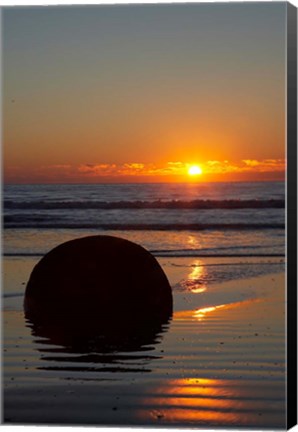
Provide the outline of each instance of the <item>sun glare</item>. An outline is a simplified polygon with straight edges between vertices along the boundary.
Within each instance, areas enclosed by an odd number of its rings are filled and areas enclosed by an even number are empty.
[[[202,174],[202,170],[199,166],[195,165],[191,166],[190,167],[188,170],[188,174],[191,176],[201,175]]]

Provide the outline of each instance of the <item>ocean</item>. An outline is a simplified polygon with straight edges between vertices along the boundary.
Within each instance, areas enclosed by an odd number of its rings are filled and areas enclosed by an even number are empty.
[[[4,341],[3,394],[5,423],[124,425],[146,425],[150,426],[280,428],[285,427],[285,217],[285,184],[281,182],[225,183],[191,183],[181,184],[98,184],[16,185],[5,185],[3,192],[3,289]],[[119,236],[140,244],[154,255],[166,273],[173,291],[174,311],[171,321],[149,340],[139,341],[139,345],[127,349],[112,347],[102,350],[100,346],[72,347],[43,334],[24,319],[23,308],[25,287],[34,266],[46,252],[64,241],[95,234]]]
[[[219,256],[234,255],[238,256],[284,255],[285,201],[285,187],[283,182],[265,183],[196,183],[174,184],[120,184],[64,185],[8,185],[4,187],[4,254],[43,254],[56,244],[69,238],[98,233],[122,236],[142,245],[157,256]]]

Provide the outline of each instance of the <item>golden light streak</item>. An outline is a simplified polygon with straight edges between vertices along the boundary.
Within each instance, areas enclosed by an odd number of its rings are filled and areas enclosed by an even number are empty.
[[[193,316],[199,320],[200,321],[204,319],[208,313],[212,312],[218,309],[226,307],[226,305],[219,305],[217,306],[213,306],[202,308],[199,309],[194,312]]]
[[[239,416],[239,412],[232,412],[234,406],[240,407],[241,403],[235,401],[235,390],[230,386],[226,386],[223,380],[200,378],[183,378],[181,379],[169,380],[168,385],[159,387],[156,392],[158,396],[150,398],[150,404],[161,408],[150,413],[154,416],[167,421],[180,422],[198,422],[203,423],[210,422],[226,424],[233,424]],[[146,405],[149,401],[145,399],[144,404]],[[140,418],[144,412],[140,410]]]
[[[200,293],[205,292],[207,288],[205,284],[202,280],[205,273],[205,269],[202,265],[202,261],[196,260],[192,266],[192,270],[189,276],[190,281],[192,284],[191,288],[191,292],[196,293]]]

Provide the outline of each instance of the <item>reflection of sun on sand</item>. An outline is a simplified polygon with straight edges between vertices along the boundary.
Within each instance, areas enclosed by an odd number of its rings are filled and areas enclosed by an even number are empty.
[[[200,378],[183,378],[179,379],[170,380],[168,387],[160,388],[160,394],[167,395],[167,403],[165,397],[157,398],[154,401],[157,406],[163,407],[165,403],[171,407],[171,420],[185,422],[207,421],[215,423],[219,422],[222,423],[231,424],[237,420],[237,413],[230,412],[232,402],[238,395],[233,387],[226,388],[226,384],[223,380]]]
[[[242,307],[257,303],[263,301],[260,299],[251,299],[238,302],[223,304],[217,305],[213,305],[206,307],[199,308],[191,311],[187,310],[188,311],[179,311],[175,313],[175,318],[178,319],[186,319],[184,318],[193,319],[199,321],[209,318],[209,314],[216,312],[221,309],[227,310],[236,309],[242,308]],[[213,315],[212,319],[216,319],[218,317]],[[201,291],[191,291],[195,293],[199,293]],[[220,320],[224,317],[220,316]]]
[[[286,425],[283,401],[285,380],[284,369],[284,273],[277,273],[217,285],[223,290],[229,285],[234,289],[250,289],[255,295],[242,301],[220,304],[213,303],[189,310],[175,311],[171,334],[167,335],[168,345],[164,348],[166,352],[171,353],[176,369],[180,370],[180,377],[174,376],[170,360],[167,378],[162,379],[158,388],[150,391],[150,406],[156,406],[151,412],[151,416],[158,419],[159,423],[174,425],[192,424],[198,426],[232,426],[243,427],[252,425],[260,427],[272,425],[276,428]],[[180,328],[184,329],[183,338],[179,339]],[[204,294],[196,294],[199,303]],[[141,417],[146,416],[142,408],[139,413]],[[149,404],[149,399],[144,399],[144,405]],[[183,357],[179,358],[178,353],[183,351]],[[208,286],[207,291],[214,288]],[[276,402],[272,406],[273,398]]]
[[[195,260],[191,267],[192,269],[186,280],[182,281],[181,285],[185,288],[193,293],[201,293],[205,292],[207,288],[205,283],[204,280],[206,276],[206,269],[203,264],[204,263],[200,260]]]

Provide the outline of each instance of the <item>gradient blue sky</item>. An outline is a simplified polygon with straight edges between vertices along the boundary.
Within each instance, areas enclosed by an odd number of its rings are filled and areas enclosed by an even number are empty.
[[[95,166],[122,167],[126,164],[141,164],[145,167],[164,167],[170,162],[206,164],[210,161],[229,161],[240,167],[243,160],[267,161],[283,160],[285,156],[285,86],[286,2],[194,4],[32,7],[3,8],[4,168],[6,181],[37,181],[54,176],[62,181],[73,180],[84,172],[82,167]]]

